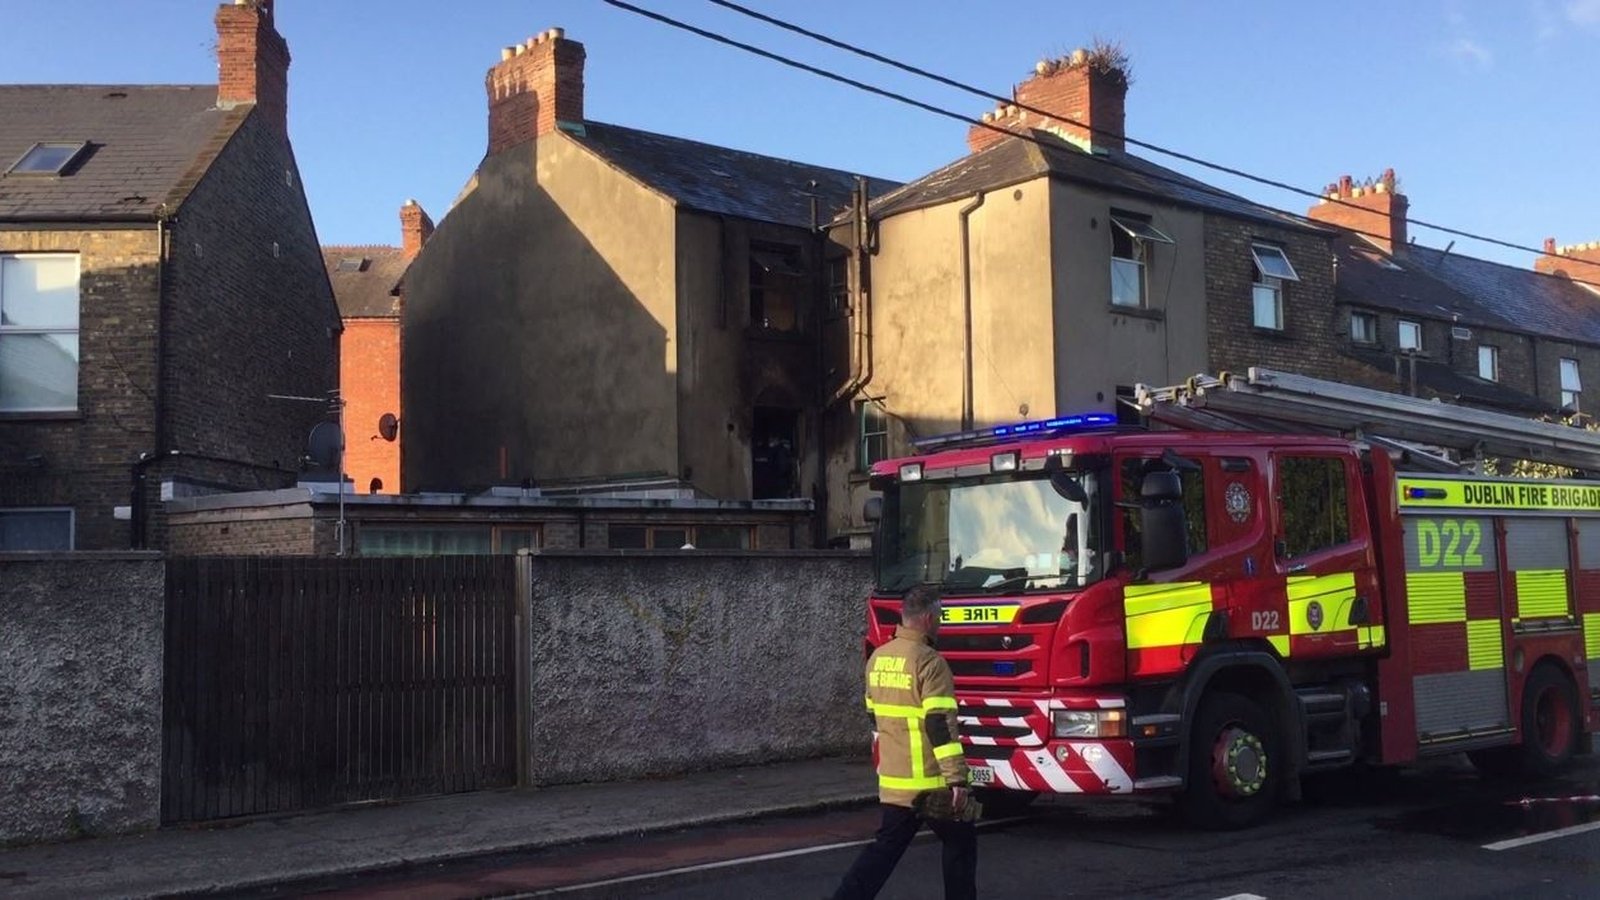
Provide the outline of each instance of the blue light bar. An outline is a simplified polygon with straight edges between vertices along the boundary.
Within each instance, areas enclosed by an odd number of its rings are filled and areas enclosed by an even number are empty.
[[[994,437],[1012,437],[1031,433],[1098,428],[1115,425],[1117,421],[1116,415],[1104,413],[1087,413],[1042,420],[1036,420],[997,426],[990,430]]]

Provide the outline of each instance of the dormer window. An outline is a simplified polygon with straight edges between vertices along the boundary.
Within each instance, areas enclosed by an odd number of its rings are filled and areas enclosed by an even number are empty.
[[[51,175],[59,176],[77,160],[87,146],[86,142],[49,142],[35,144],[7,170],[6,174]]]
[[[1173,240],[1152,225],[1148,217],[1115,211],[1112,215],[1111,302],[1113,306],[1140,308],[1146,306],[1147,290],[1146,270],[1151,259],[1154,244],[1172,244]]]

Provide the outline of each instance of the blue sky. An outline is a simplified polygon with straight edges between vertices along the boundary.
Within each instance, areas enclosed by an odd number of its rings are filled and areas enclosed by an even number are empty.
[[[1346,172],[1360,178],[1395,167],[1415,217],[1537,246],[1546,235],[1568,243],[1600,239],[1597,90],[1600,85],[1600,0],[1434,0],[1325,2],[954,0],[746,0],[747,4],[1003,94],[1039,60],[1100,38],[1121,42],[1134,61],[1127,120],[1129,135],[1315,190]],[[482,155],[485,143],[484,73],[504,46],[556,25],[588,47],[586,113],[590,118],[892,178],[912,179],[964,153],[962,125],[682,34],[591,0],[279,0],[278,25],[292,47],[290,129],[323,243],[398,243],[397,209],[413,196],[440,219]],[[0,31],[0,83],[215,83],[211,0],[8,0],[6,24]],[[988,104],[769,29],[698,0],[636,0],[640,4],[975,116]],[[1275,206],[1303,212],[1306,199],[1205,174],[1206,179]],[[1462,240],[1456,250],[1525,267],[1531,257]],[[1452,239],[1414,227],[1418,241],[1442,247]]]

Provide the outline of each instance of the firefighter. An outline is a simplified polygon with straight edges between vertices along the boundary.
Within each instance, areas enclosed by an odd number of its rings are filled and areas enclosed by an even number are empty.
[[[894,638],[871,654],[866,667],[867,705],[875,720],[877,768],[882,819],[873,843],[864,849],[840,883],[834,898],[875,898],[924,822],[943,844],[943,875],[946,898],[971,898],[976,896],[976,818],[979,810],[970,793],[967,768],[957,731],[957,709],[951,668],[933,647],[941,619],[939,592],[932,584],[910,588],[902,601],[901,621]]]

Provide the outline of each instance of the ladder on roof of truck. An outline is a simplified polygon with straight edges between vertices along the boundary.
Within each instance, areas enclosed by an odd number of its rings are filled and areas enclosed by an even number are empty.
[[[1169,387],[1136,386],[1133,403],[1151,420],[1183,430],[1335,433],[1405,453],[1412,466],[1457,472],[1484,456],[1531,460],[1600,474],[1600,432],[1381,391],[1254,366],[1243,376],[1225,373],[1220,377],[1198,375],[1183,384]],[[1439,450],[1457,451],[1465,462],[1455,462]]]

